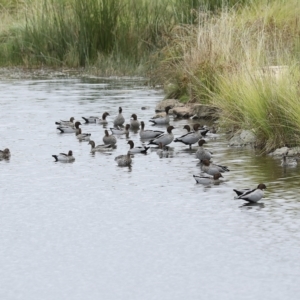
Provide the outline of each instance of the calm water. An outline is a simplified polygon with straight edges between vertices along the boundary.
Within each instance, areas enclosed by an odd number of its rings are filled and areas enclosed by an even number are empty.
[[[135,155],[132,168],[119,168],[114,161],[114,157],[127,152],[128,146],[125,137],[118,138],[117,148],[110,154],[90,154],[90,146],[85,142],[79,142],[73,134],[61,135],[56,132],[55,121],[73,116],[80,120],[81,116],[100,115],[106,110],[110,113],[108,129],[120,105],[127,122],[133,112],[150,127],[148,120],[153,114],[155,105],[163,96],[162,92],[144,87],[140,82],[126,79],[116,80],[90,79],[14,80],[0,82],[1,98],[0,150],[8,146],[12,153],[11,161],[0,161],[1,178],[0,183],[1,198],[0,209],[0,299],[58,300],[62,299],[153,300],[210,299],[214,300],[253,299],[300,299],[300,222],[299,181],[300,167],[283,169],[279,160],[258,156],[249,150],[228,148],[225,138],[220,135],[208,137],[206,147],[214,153],[214,161],[228,166],[232,171],[225,174],[225,181],[218,185],[204,186],[195,184],[192,175],[201,173],[194,155],[196,148],[190,151],[183,144],[171,143],[175,153],[167,158],[159,158],[154,150],[147,155]],[[247,206],[241,200],[234,200],[233,188],[255,187],[262,181],[268,187],[261,205]],[[82,125],[83,132],[90,132],[96,144],[101,144],[104,133],[103,125]],[[70,164],[55,163],[51,155],[73,150],[76,161]],[[183,127],[189,120],[172,120],[175,137],[184,134]],[[137,146],[141,144],[138,134],[131,133],[130,137]],[[141,110],[141,106],[148,106],[148,110]]]

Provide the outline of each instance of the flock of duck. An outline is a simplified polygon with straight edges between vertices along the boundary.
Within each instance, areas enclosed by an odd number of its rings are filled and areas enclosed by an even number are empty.
[[[192,175],[198,184],[205,184],[216,183],[223,177],[222,173],[229,172],[229,169],[225,166],[215,164],[211,163],[212,153],[203,147],[206,142],[204,138],[208,132],[215,133],[215,128],[200,127],[200,124],[194,124],[192,130],[188,124],[184,126],[188,133],[174,139],[172,131],[174,127],[169,125],[170,120],[169,114],[170,106],[166,106],[164,114],[159,114],[148,120],[155,125],[168,125],[167,132],[156,130],[145,130],[145,122],[139,121],[136,114],[131,115],[130,123],[124,126],[125,120],[122,114],[122,108],[119,106],[119,113],[114,119],[113,123],[114,127],[110,128],[111,134],[105,128],[103,139],[103,144],[98,145],[92,140],[90,133],[83,133],[79,126],[82,125],[80,121],[76,121],[72,116],[69,121],[63,121],[55,122],[57,129],[61,134],[68,133],[74,133],[79,141],[87,141],[91,148],[91,153],[109,151],[115,148],[117,141],[116,135],[120,135],[125,134],[128,138],[130,129],[135,131],[139,130],[140,140],[148,141],[148,145],[135,147],[133,140],[128,140],[129,149],[126,154],[115,157],[116,163],[120,166],[130,166],[132,162],[132,154],[146,154],[151,145],[157,146],[157,154],[162,157],[170,151],[168,145],[174,142],[179,142],[184,144],[191,148],[193,144],[198,144],[198,148],[195,155],[200,162],[201,170],[201,175]],[[233,189],[237,195],[236,199],[240,199],[255,203],[263,197],[266,185],[262,183],[254,189]],[[110,113],[104,112],[101,118],[92,116],[88,117],[82,117],[85,123],[96,123],[106,125],[108,124],[107,117]],[[53,156],[56,162],[73,162],[75,159],[71,150],[66,153],[60,153]],[[2,151],[0,149],[0,159],[9,159],[11,154],[7,148]]]

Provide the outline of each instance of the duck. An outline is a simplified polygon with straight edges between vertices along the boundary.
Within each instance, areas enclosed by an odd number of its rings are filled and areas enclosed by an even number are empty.
[[[132,130],[139,129],[140,123],[137,119],[137,115],[136,114],[132,114],[131,117],[132,119],[130,121],[130,127]]]
[[[80,129],[79,127],[77,133],[76,131],[76,136],[78,140],[83,141],[89,141],[90,139],[91,134],[89,133],[82,133],[81,127]]]
[[[74,117],[71,117],[69,121],[60,120],[59,122],[55,122],[56,125],[65,126],[72,126],[70,127],[74,126]]]
[[[180,137],[175,139],[174,142],[181,142],[186,145],[188,145],[191,150],[192,143],[193,144],[194,144],[198,142],[200,138],[200,133],[199,135],[198,129],[200,126],[200,124],[194,124],[194,131],[190,131],[190,127],[189,125],[185,125],[184,128],[188,130],[188,133],[185,134]]]
[[[120,155],[116,157],[115,156],[115,160],[119,166],[130,166],[132,162],[130,151],[128,151],[126,155]]]
[[[106,145],[109,144],[113,146],[117,143],[116,137],[113,135],[109,135],[108,130],[105,130],[105,136],[103,138],[104,145],[105,143]]]
[[[282,155],[281,166],[285,167],[290,166],[288,167],[293,167],[297,166],[297,160],[295,159],[296,158],[288,157],[288,152],[290,151],[288,151]]]
[[[70,127],[71,126],[58,126],[57,128],[60,132],[61,133],[74,133],[78,132],[79,126],[80,125],[82,124],[78,121],[76,122],[75,122],[74,126]]]
[[[122,114],[122,107],[119,107],[119,113],[117,117],[115,118],[113,124],[114,122],[114,126],[122,126],[124,124],[125,120]]]
[[[159,145],[159,143],[161,143],[165,146],[169,144],[173,141],[174,137],[172,130],[175,128],[172,126],[168,126],[167,131],[167,133],[162,134],[158,136],[154,139],[149,141],[148,145],[152,144],[155,145]]]
[[[210,161],[211,157],[212,157],[212,153],[207,150],[203,148],[203,144],[207,142],[203,139],[200,139],[198,142],[199,147],[195,155],[197,159],[198,158],[201,162],[201,160],[206,160]]]
[[[166,108],[165,106],[165,112],[166,114],[164,116],[158,115],[155,116],[150,119],[149,121],[156,125],[156,124],[161,125],[165,124],[169,124],[170,119],[169,116],[169,111],[172,107],[171,106],[167,106]]]
[[[99,117],[91,116],[89,117],[82,117],[84,120],[86,125],[87,124],[92,123],[96,123],[99,119]]]
[[[111,129],[112,134],[119,135],[125,134],[127,135],[129,134],[129,130],[130,126],[129,124],[126,124],[125,128],[110,128],[110,131]]]
[[[221,173],[228,172],[231,171],[225,166],[218,165],[210,163],[210,161],[206,159],[202,160],[201,161],[201,169],[203,172],[213,176],[214,175],[217,173]]]
[[[7,148],[3,149],[5,150],[0,150],[0,159],[6,159],[10,158],[11,154],[9,149]]]
[[[196,181],[196,183],[204,184],[208,184],[215,183],[219,182],[221,177],[223,177],[221,173],[219,172],[217,173],[216,173],[212,176],[195,175],[193,175],[193,176]]]
[[[103,124],[104,125],[108,123],[108,120],[107,122],[106,117],[110,115],[108,112],[104,112],[101,119],[98,119],[98,124]]]
[[[235,198],[237,199],[241,199],[250,202],[255,203],[262,199],[264,195],[264,190],[267,188],[265,184],[264,183],[260,183],[257,187],[256,189],[247,189],[241,190],[233,189],[233,191],[235,191],[238,197]]]
[[[51,155],[55,158],[55,162],[59,161],[64,162],[71,162],[75,160],[74,156],[73,158],[73,153],[70,149],[68,153],[69,154],[61,153],[57,155]]]
[[[131,140],[129,140],[127,144],[131,145],[130,146],[130,151],[129,149],[130,154],[135,154],[139,153],[146,154],[148,149],[151,147],[140,146],[138,147],[134,147],[134,142]]]
[[[205,125],[204,124],[201,128],[200,124],[197,125],[199,125],[196,131],[198,132],[200,138],[206,136],[206,134],[211,130]],[[194,125],[195,127],[195,124]]]
[[[95,142],[92,140],[90,140],[88,144],[91,145],[91,151],[92,153],[97,152],[110,150],[112,149],[112,145],[110,144],[104,145],[106,144],[100,145],[95,146]]]
[[[153,139],[160,135],[164,133],[163,131],[155,130],[144,130],[145,124],[142,120],[141,122],[141,129],[139,133],[140,134],[140,138],[143,139]]]

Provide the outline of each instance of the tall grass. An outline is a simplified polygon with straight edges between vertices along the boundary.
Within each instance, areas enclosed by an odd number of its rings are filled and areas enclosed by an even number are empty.
[[[204,10],[198,14],[198,26],[188,25],[178,26],[172,30],[170,39],[160,53],[162,57],[155,71],[155,80],[165,82],[166,86],[172,87],[167,96],[176,96],[184,100],[212,103],[223,109],[224,123],[231,127],[252,129],[256,131],[261,147],[268,151],[276,146],[299,143],[299,96],[298,73],[300,24],[299,22],[300,4],[297,0],[283,1],[252,1],[242,8],[234,9],[226,8],[212,15],[210,11]],[[274,76],[269,66],[285,66],[290,72],[274,80]]]
[[[21,62],[26,65],[36,65],[65,66],[76,67],[99,66],[107,64],[107,60],[116,61],[117,66],[123,63],[139,66],[145,62],[153,51],[158,51],[164,46],[172,28],[178,24],[194,24],[197,19],[197,13],[200,7],[210,7],[214,9],[226,2],[235,3],[243,0],[180,0],[72,0],[23,0],[24,4],[25,25],[17,31],[12,31],[8,40],[4,35],[0,47],[6,55],[0,63],[4,64],[8,62]],[[8,0],[0,0],[0,4],[6,2]],[[23,1],[14,0],[15,4]]]

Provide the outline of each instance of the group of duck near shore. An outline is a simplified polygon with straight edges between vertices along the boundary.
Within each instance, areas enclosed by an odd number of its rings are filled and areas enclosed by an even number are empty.
[[[172,131],[174,127],[169,125],[170,119],[169,111],[172,107],[166,106],[164,114],[160,114],[155,116],[149,120],[154,125],[168,125],[166,133],[159,130],[145,130],[145,122],[139,121],[135,113],[131,115],[130,123],[124,126],[125,120],[122,114],[122,108],[119,106],[119,113],[114,119],[113,123],[114,127],[110,128],[111,135],[107,129],[104,129],[103,144],[97,146],[93,140],[91,140],[91,133],[83,133],[79,126],[83,124],[79,121],[75,121],[74,117],[71,117],[69,121],[63,121],[55,122],[57,129],[61,134],[68,133],[74,133],[79,141],[87,141],[91,147],[91,153],[109,151],[115,148],[117,142],[116,135],[124,135],[129,136],[129,129],[136,131],[139,130],[139,134],[142,141],[148,141],[148,146],[143,146],[135,147],[134,142],[128,139],[129,150],[126,154],[115,157],[115,160],[119,166],[130,166],[132,162],[132,154],[146,154],[151,145],[157,146],[157,154],[164,157],[170,150],[168,145],[173,142],[179,142],[185,144],[191,149],[192,145],[198,144],[198,148],[196,154],[196,158],[199,159],[202,173],[199,175],[192,175],[198,184],[207,184],[219,182],[223,176],[222,174],[229,171],[228,167],[211,163],[212,154],[202,146],[207,142],[204,139],[207,133],[216,133],[215,128],[201,127],[200,124],[194,124],[192,130],[188,124],[184,126],[188,133],[174,139]],[[246,189],[240,190],[234,189],[237,195],[236,199],[241,199],[250,202],[258,202],[263,196],[266,185],[262,183],[254,189]],[[107,117],[110,113],[104,112],[101,118],[93,116],[87,117],[82,117],[85,123],[96,123],[104,125],[108,125]],[[71,150],[67,153],[60,153],[56,155],[52,155],[56,162],[73,162],[75,159]],[[0,159],[9,159],[11,154],[8,148],[0,151]]]

